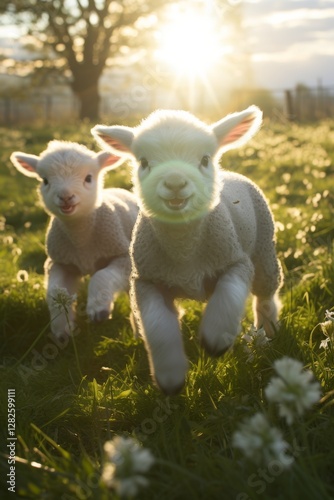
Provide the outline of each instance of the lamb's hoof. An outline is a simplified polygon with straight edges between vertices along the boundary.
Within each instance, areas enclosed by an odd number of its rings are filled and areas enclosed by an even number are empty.
[[[185,382],[186,381],[182,381],[182,383],[175,385],[162,385],[156,377],[155,380],[155,381],[158,388],[167,396],[174,396],[179,394],[182,390],[184,386]]]
[[[227,346],[222,348],[217,346],[212,345],[207,342],[204,337],[201,337],[200,341],[201,345],[205,350],[211,357],[221,357],[227,353],[230,349],[232,345]]]
[[[69,343],[70,335],[69,333],[65,332],[51,332],[50,336],[49,337],[56,345],[60,345],[65,346]]]
[[[75,336],[76,335],[75,331],[76,331],[78,327],[74,321],[72,321],[64,327],[60,329],[54,330],[56,329],[51,329],[51,337],[57,341],[61,344],[67,344],[71,336]]]
[[[95,312],[93,316],[92,314],[91,320],[94,322],[100,322],[104,321],[108,319],[110,315],[110,311],[108,310],[100,310],[102,311]]]

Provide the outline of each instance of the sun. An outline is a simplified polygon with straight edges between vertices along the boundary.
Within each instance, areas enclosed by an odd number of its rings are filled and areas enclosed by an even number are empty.
[[[208,16],[203,16],[199,13],[194,12],[190,13],[181,13],[170,22],[162,27],[158,33],[159,43],[159,47],[156,53],[157,58],[169,66],[176,74],[190,77],[202,75],[212,69],[221,55],[221,44],[214,19]]]

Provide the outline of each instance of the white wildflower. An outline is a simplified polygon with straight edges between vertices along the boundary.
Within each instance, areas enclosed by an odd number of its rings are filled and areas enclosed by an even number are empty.
[[[4,231],[5,230],[6,222],[6,218],[2,216],[0,216],[0,231]]]
[[[303,365],[298,361],[287,357],[283,357],[274,363],[275,370],[279,377],[273,377],[265,391],[266,397],[271,402],[275,402],[279,404],[279,414],[286,419],[287,422],[290,426],[294,420],[296,415],[301,416],[305,410],[309,408],[320,399],[320,386],[318,382],[313,381],[313,374],[311,370],[303,371]]]
[[[6,245],[12,245],[14,241],[13,237],[9,235],[3,238],[3,243]]]
[[[327,349],[328,347],[328,345],[330,341],[330,340],[327,336],[327,338],[322,340],[320,343],[320,348]]]
[[[18,282],[24,282],[28,281],[29,277],[29,275],[27,271],[25,270],[19,270],[16,276]]]
[[[248,355],[247,362],[251,362],[254,360],[256,352],[262,349],[266,345],[271,341],[267,336],[264,328],[256,329],[253,325],[248,333],[242,335],[241,339],[244,345],[243,348],[244,352]]]
[[[62,311],[63,310],[68,313],[68,310],[76,300],[77,299],[77,295],[76,294],[70,295],[67,289],[66,288],[58,287],[54,293],[52,298],[57,308]]]
[[[325,314],[325,318],[329,321],[333,323],[334,323],[334,311],[332,311],[326,310]]]
[[[321,341],[320,345],[320,349],[321,348],[327,349],[329,343],[333,340],[334,336],[334,311],[332,311],[326,310],[325,315],[325,321],[319,324],[323,333],[327,338]]]
[[[279,461],[284,467],[288,467],[293,463],[293,458],[285,453],[289,447],[288,443],[284,441],[280,430],[271,426],[263,414],[258,413],[241,424],[239,430],[233,434],[232,442],[234,447],[241,450],[244,456],[258,465],[264,464],[274,460]]]
[[[108,487],[114,489],[119,496],[124,497],[134,497],[137,493],[140,487],[148,485],[148,480],[143,476],[150,468],[154,462],[154,458],[149,450],[141,447],[133,438],[117,436],[112,440],[106,442],[104,448],[106,455],[106,459],[102,474],[102,479]]]

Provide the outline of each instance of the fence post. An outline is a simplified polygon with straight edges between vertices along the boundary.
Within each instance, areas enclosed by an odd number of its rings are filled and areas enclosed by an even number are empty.
[[[291,90],[286,90],[284,91],[285,97],[285,112],[286,116],[289,121],[293,121],[295,118],[295,114],[294,110],[293,99]]]
[[[49,124],[51,123],[52,119],[52,96],[50,95],[46,95],[45,98],[46,99],[45,104],[45,113],[46,123]]]
[[[11,98],[9,97],[5,97],[4,100],[4,114],[5,124],[8,125],[8,126],[12,124],[11,102]]]

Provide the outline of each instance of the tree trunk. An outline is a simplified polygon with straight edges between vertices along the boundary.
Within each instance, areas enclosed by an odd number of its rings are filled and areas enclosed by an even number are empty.
[[[81,120],[87,119],[92,122],[97,122],[99,118],[99,109],[100,97],[98,89],[98,82],[86,88],[77,89],[72,86],[73,90],[78,98],[80,103],[80,111],[79,116]]]
[[[100,98],[98,84],[102,70],[99,68],[86,63],[75,63],[72,68],[73,80],[71,86],[73,91],[79,100],[80,106],[80,111],[79,116],[81,120],[85,119],[96,123],[99,118],[99,108]]]

